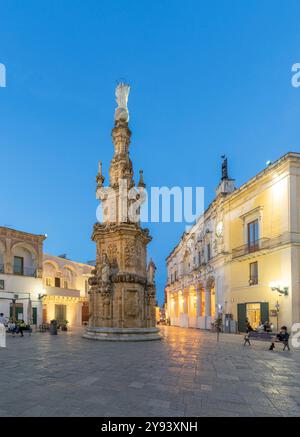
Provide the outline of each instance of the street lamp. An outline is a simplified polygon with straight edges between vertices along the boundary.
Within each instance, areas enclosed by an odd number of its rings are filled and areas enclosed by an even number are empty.
[[[280,305],[278,301],[277,302],[275,306],[276,312],[276,317],[277,321],[276,319],[277,325],[277,331],[278,333],[279,323],[279,313]]]
[[[47,295],[45,294],[40,294],[39,292],[38,296],[38,300],[40,301]]]
[[[280,295],[288,296],[288,286],[284,285],[281,281],[274,281],[269,284],[272,291],[275,291]],[[277,299],[277,302],[275,306],[276,311],[277,325],[277,330],[278,332],[279,322],[278,324],[279,317],[279,313],[280,305]]]
[[[289,290],[288,286],[284,285],[281,281],[274,281],[269,284],[272,291],[276,291],[281,295],[283,295],[287,296],[288,294],[288,290]]]

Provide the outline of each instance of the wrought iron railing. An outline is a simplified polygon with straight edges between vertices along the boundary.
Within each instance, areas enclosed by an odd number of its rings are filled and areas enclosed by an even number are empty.
[[[245,255],[266,249],[270,249],[279,246],[287,244],[300,244],[300,233],[290,232],[286,232],[284,233],[272,238],[263,238],[255,241],[249,244],[247,244],[237,247],[232,250],[232,258],[236,258]]]
[[[17,275],[23,276],[36,277],[36,268],[34,267],[25,267],[21,270],[17,269],[14,269],[14,274]]]
[[[263,239],[256,240],[252,242],[250,242],[246,244],[233,249],[232,252],[232,258],[236,258],[242,256],[259,251],[264,249],[268,249],[270,246],[270,241],[272,241],[268,238],[261,238]]]
[[[25,267],[24,270],[24,276],[27,276],[36,277],[36,268],[34,267]]]

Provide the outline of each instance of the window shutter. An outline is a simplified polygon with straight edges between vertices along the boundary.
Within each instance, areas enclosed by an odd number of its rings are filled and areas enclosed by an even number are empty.
[[[238,328],[239,332],[246,332],[246,322],[245,324],[246,318],[246,304],[239,304],[237,305],[238,309]]]
[[[263,302],[260,304],[261,308],[261,319],[262,323],[269,321],[269,303],[265,302]]]

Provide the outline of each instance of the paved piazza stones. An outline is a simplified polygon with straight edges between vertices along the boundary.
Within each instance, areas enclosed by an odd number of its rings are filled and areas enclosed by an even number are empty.
[[[7,349],[0,349],[0,392],[4,394],[0,400],[0,416],[193,416],[295,416],[300,414],[300,351],[282,352],[281,347],[275,352],[266,351],[266,344],[257,342],[252,348],[242,348],[242,336],[221,333],[221,340],[217,344],[215,334],[205,331],[172,327],[162,327],[163,340],[159,342],[131,343],[99,342],[95,343],[82,338],[82,331],[59,333],[58,337],[38,333],[22,338],[7,338]]]

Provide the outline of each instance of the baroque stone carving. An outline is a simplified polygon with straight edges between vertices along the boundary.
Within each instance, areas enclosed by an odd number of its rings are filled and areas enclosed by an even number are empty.
[[[102,215],[106,218],[104,223],[95,223],[92,238],[97,247],[96,267],[89,281],[91,288],[89,294],[90,299],[91,315],[84,337],[98,340],[111,338],[115,340],[141,339],[146,340],[160,339],[156,326],[155,315],[155,285],[154,280],[155,266],[151,264],[146,269],[146,248],[151,239],[148,229],[142,229],[140,223],[122,215],[119,203],[115,209],[114,220],[109,212]],[[120,84],[116,90],[116,95],[118,106],[115,112],[115,124],[112,130],[112,138],[114,145],[114,155],[111,161],[109,173],[109,189],[114,191],[116,199],[120,201],[123,187],[139,189],[134,184],[132,163],[129,157],[129,148],[131,133],[128,124],[128,113],[127,104],[129,88],[126,84]],[[102,185],[104,178],[102,174],[102,166],[99,166],[97,184]],[[141,187],[145,185],[141,175],[139,183]],[[102,209],[107,208],[107,203],[101,202]],[[132,200],[128,199],[127,208]]]
[[[135,245],[133,241],[128,241],[126,244],[124,251],[125,262],[125,266],[127,267],[131,267],[134,266],[135,256]]]
[[[135,317],[138,315],[139,309],[138,294],[136,290],[128,290],[126,291],[125,308],[125,314],[130,317]]]

